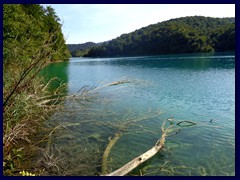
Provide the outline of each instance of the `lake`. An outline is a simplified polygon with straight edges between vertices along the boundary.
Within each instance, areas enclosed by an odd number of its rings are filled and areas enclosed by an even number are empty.
[[[121,134],[120,138],[116,141],[108,155],[107,167],[109,172],[115,170],[152,147],[161,136],[161,125],[166,119],[171,118],[175,126],[182,121],[189,121],[197,123],[181,126],[167,137],[164,148],[155,156],[128,175],[174,176],[205,175],[216,176],[235,175],[235,53],[216,53],[214,54],[191,54],[112,58],[71,58],[69,62],[63,62],[51,64],[44,69],[46,79],[56,76],[69,85],[66,90],[68,95],[81,94],[77,99],[66,99],[65,108],[62,112],[58,112],[51,117],[50,124],[57,126],[61,125],[61,130],[57,131],[52,141],[56,151],[67,159],[69,167],[65,169],[65,175],[100,175],[103,153],[109,142],[117,133]]]

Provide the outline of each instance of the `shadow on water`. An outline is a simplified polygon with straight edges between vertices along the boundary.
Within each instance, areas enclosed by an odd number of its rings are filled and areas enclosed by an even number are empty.
[[[94,66],[98,65],[121,66],[131,66],[143,68],[160,68],[158,69],[165,68],[183,69],[198,70],[205,70],[211,68],[226,69],[230,69],[235,67],[235,53],[200,53],[202,54],[196,53],[198,54],[183,54],[173,55],[175,54],[170,55],[152,56],[135,57],[131,57],[123,58],[125,57],[117,58],[98,58],[92,59],[84,58],[80,61],[73,59],[72,63],[76,65],[89,65]]]
[[[53,80],[49,85],[50,90],[54,90],[58,88],[61,84],[68,83],[68,68],[69,62],[59,62],[55,63],[52,63],[47,66],[41,71],[39,75],[43,77],[45,82],[47,83],[53,78],[57,78]],[[65,91],[67,95],[67,88]]]

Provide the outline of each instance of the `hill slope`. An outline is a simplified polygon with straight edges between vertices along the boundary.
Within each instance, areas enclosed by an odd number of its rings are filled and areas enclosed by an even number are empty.
[[[93,47],[100,45],[100,44],[92,42],[85,42],[87,43],[79,44],[67,44],[67,46],[70,52],[73,57],[81,56],[85,54],[86,54],[87,50],[88,50]]]
[[[152,55],[174,53],[185,53],[202,52],[206,52],[235,50],[235,18],[216,18],[197,16],[191,17],[186,17],[174,19],[151,25],[140,29],[128,34],[124,34],[117,38],[107,42],[105,42],[98,46],[94,46],[86,52],[85,56],[90,57],[104,57],[123,56],[146,55]]]

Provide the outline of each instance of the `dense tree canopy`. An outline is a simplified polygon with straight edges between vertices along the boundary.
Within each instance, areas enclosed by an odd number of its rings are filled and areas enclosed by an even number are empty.
[[[198,16],[192,17],[186,17],[174,19],[145,27],[128,34],[124,34],[117,38],[107,42],[105,42],[99,46],[95,46],[88,50],[85,56],[93,57],[114,56],[123,56],[146,55],[152,55],[174,53],[184,53],[205,52],[224,51],[231,50],[235,50],[235,18],[214,18]]]
[[[49,55],[49,61],[63,60],[67,60],[70,56],[69,52],[65,43],[64,37],[61,31],[61,27],[60,20],[56,14],[53,8],[50,7],[44,8],[40,5],[34,4],[4,4],[3,8],[4,12],[3,21],[3,31],[4,45],[3,49],[4,65],[19,63],[21,64],[25,61],[30,61],[37,52],[39,48],[43,46],[47,41],[52,41],[47,43],[51,44],[51,52]]]

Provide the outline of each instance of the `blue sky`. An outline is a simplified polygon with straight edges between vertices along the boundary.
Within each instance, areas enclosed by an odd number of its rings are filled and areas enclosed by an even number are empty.
[[[47,4],[54,8],[56,12],[63,24],[62,28],[67,44],[75,44],[89,42],[89,41],[98,43],[116,38],[122,34],[131,32],[146,26],[174,18],[199,15],[213,17],[235,17],[235,4]]]

